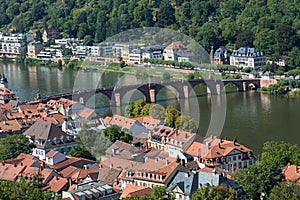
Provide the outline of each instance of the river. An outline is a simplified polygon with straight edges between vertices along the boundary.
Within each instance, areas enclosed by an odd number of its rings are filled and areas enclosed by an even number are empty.
[[[256,154],[260,153],[264,142],[269,140],[284,141],[300,145],[300,141],[299,126],[297,122],[300,117],[300,99],[266,95],[251,91],[249,92],[232,92],[226,94],[226,104],[221,106],[227,108],[222,111],[225,117],[225,122],[221,132],[221,137],[226,137],[230,139],[236,138],[241,143],[254,150]],[[20,101],[30,101],[35,97],[38,89],[42,96],[54,95],[55,94],[69,92],[73,90],[75,80],[78,82],[77,72],[67,70],[63,71],[55,68],[36,66],[29,67],[16,64],[0,64],[0,74],[4,73],[8,80],[9,88],[16,92]],[[199,115],[199,134],[205,135],[211,122],[212,105],[211,97],[203,95],[191,99],[187,102],[177,101],[171,91],[165,89],[158,94],[158,103],[164,105],[175,105],[181,109],[185,113],[193,112]],[[112,86],[117,82],[119,85],[131,83],[135,77],[120,78],[121,74],[107,73],[101,76],[101,73],[96,71],[86,71],[81,73],[81,82],[83,88],[89,88],[93,86],[93,82],[99,81],[102,87]],[[102,112],[108,111],[108,100],[101,96],[96,101],[96,108]],[[136,93],[130,100],[141,98],[141,94]],[[222,124],[222,122],[212,122],[217,123]],[[201,87],[197,88],[200,92]]]

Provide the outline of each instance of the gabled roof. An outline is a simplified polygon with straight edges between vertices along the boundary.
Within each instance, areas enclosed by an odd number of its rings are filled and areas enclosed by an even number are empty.
[[[56,171],[60,171],[70,166],[72,166],[80,168],[84,168],[84,165],[90,164],[94,164],[98,162],[82,158],[74,157],[70,157],[65,160],[56,164],[52,165],[47,165],[50,167],[56,170]]]
[[[191,172],[192,171],[189,171],[185,172],[177,172],[177,173],[170,184],[167,189],[167,191],[171,192],[177,185],[185,195],[191,195],[196,191],[198,187],[197,186],[198,176]]]
[[[230,55],[234,56],[249,57],[259,57],[264,56],[264,54],[256,49],[254,48],[241,47],[237,50],[235,51]]]
[[[92,115],[96,113],[96,111],[92,109],[88,108],[85,108],[81,110],[78,114],[78,116],[82,117],[86,119],[89,119]]]
[[[20,173],[24,172],[22,171],[27,167],[24,165],[19,165],[7,164],[4,163],[0,164],[0,180],[2,180],[15,181]]]
[[[101,166],[99,170],[98,179],[100,181],[108,184],[109,185],[113,185],[113,184],[118,177],[121,172],[121,170],[116,169],[105,166]]]
[[[65,178],[70,178],[74,181],[79,182],[77,181],[82,180],[88,177],[88,175],[89,175],[87,170],[72,166],[69,166],[66,168],[59,172],[61,173],[60,174]]]
[[[73,137],[68,135],[64,132],[58,127],[50,122],[46,121],[40,121],[40,120],[35,122],[32,126],[23,133],[25,136],[29,136],[31,139],[35,141],[36,146],[40,147],[41,148],[47,148],[55,146],[63,145],[69,143],[78,143],[73,138]]]
[[[128,197],[140,197],[151,196],[153,190],[151,188],[143,186],[139,186],[132,184],[127,184],[123,191],[122,195],[121,195],[120,199]]]
[[[105,166],[120,170],[124,169],[128,169],[133,167],[134,166],[141,164],[135,161],[131,160],[130,160],[114,157],[108,157],[99,164],[101,164]]]
[[[43,189],[45,190],[49,190],[56,193],[60,193],[68,188],[68,185],[69,183],[67,178],[65,178],[54,176],[49,182]]]
[[[245,153],[249,152],[253,152],[251,150],[244,146],[236,142],[232,141],[224,140],[224,141],[220,139],[215,139],[211,145],[211,146],[208,151],[208,153],[203,157],[206,159],[216,158],[219,157],[226,156],[235,150]]]
[[[46,28],[45,31],[47,34],[58,34],[58,30],[55,28]]]

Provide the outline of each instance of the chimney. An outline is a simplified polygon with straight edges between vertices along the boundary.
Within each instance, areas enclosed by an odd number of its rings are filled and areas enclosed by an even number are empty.
[[[237,139],[235,137],[233,141],[234,145],[235,147],[236,145]]]
[[[170,165],[169,164],[169,161],[167,159],[166,161],[166,166]]]
[[[110,164],[110,168],[113,168],[113,164]]]

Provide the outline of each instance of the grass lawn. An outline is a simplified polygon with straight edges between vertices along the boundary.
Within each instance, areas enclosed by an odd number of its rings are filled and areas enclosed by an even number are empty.
[[[193,70],[184,70],[180,69],[168,68],[154,66],[150,66],[128,65],[121,69],[119,63],[108,63],[94,62],[84,61],[80,67],[80,68],[85,69],[94,69],[103,71],[118,72],[131,74],[144,77],[150,76],[152,77],[156,77],[163,78],[164,73],[169,73],[171,76],[171,80],[178,80],[187,79],[187,75],[194,72]],[[209,73],[207,72],[200,72],[203,78],[204,77],[209,77]]]

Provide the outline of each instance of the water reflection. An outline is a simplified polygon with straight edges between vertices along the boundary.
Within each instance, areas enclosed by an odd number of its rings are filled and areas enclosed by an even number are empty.
[[[294,121],[300,118],[300,99],[292,99],[261,94],[256,92],[235,92],[226,94],[226,115],[224,128],[219,130],[220,126],[215,126],[215,123],[211,124],[212,119],[218,120],[219,114],[224,109],[222,97],[218,96],[206,96],[205,87],[200,86],[195,90],[198,96],[198,89],[202,95],[195,97],[190,93],[192,97],[187,102],[183,99],[178,101],[172,89],[162,89],[157,96],[157,102],[163,106],[172,105],[180,109],[183,113],[198,117],[199,127],[199,134],[204,136],[207,132],[218,133],[220,130],[222,138],[226,136],[231,139],[237,137],[238,141],[253,149],[256,153],[260,152],[264,142],[268,140],[283,140],[292,143],[300,144],[300,137],[298,124]],[[37,90],[40,90],[42,96],[46,96],[73,91],[74,86],[74,82],[77,76],[77,72],[67,70],[63,71],[56,68],[31,66],[33,67],[28,67],[12,64],[0,64],[0,73],[4,73],[7,77],[9,82],[9,87],[16,92],[21,101],[30,101],[35,97]],[[82,77],[82,87],[89,88],[96,84],[103,87],[112,86],[123,75],[114,73],[102,73],[94,71],[84,71]],[[89,101],[95,101],[96,108],[103,114],[109,112],[109,99],[103,95],[98,95]],[[130,97],[130,101],[139,98],[144,98],[140,92],[134,92]],[[123,83],[132,83],[132,76],[128,75],[123,78]],[[112,111],[119,114],[124,113],[125,107],[125,102],[122,108]],[[133,81],[142,82],[139,78]],[[211,105],[216,104],[215,108]],[[216,124],[220,124],[217,120]]]

